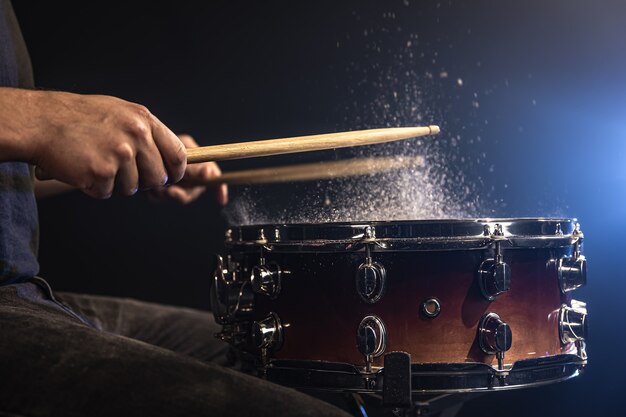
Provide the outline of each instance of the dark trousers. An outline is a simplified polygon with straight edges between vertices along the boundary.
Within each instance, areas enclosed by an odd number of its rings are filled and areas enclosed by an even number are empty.
[[[222,366],[225,362],[226,345],[212,337],[218,329],[210,313],[125,299],[59,293],[52,296],[44,280],[0,287],[0,416],[94,416],[315,416],[348,416],[343,411],[299,392],[252,377]]]

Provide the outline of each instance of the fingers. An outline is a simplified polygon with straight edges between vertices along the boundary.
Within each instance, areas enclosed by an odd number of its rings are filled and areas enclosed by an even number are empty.
[[[171,199],[176,201],[182,204],[188,204],[196,200],[199,196],[205,192],[206,187],[201,187],[185,188],[175,185],[166,188],[162,190],[163,197]]]
[[[186,186],[192,186],[196,185],[204,187],[209,180],[221,176],[221,171],[218,165],[214,162],[207,162],[198,164],[188,165],[184,176],[179,185]],[[220,185],[212,187],[215,191],[215,199],[221,206],[225,206],[228,201],[228,189],[226,184],[220,184]],[[195,140],[190,135],[179,135],[180,139],[187,148],[195,147],[198,146]]]
[[[228,188],[226,184],[222,184],[216,188],[216,199],[219,205],[223,207],[224,206],[228,203]]]
[[[185,175],[179,183],[166,188],[155,189],[149,194],[158,199],[171,199],[183,204],[187,204],[197,199],[207,188],[205,185],[208,180],[221,175],[220,168],[213,162],[200,164],[188,165]],[[215,200],[222,206],[226,205],[228,198],[228,190],[225,183],[220,185],[211,187],[214,191]]]
[[[115,174],[103,174],[97,176],[96,180],[81,188],[84,193],[94,198],[101,199],[105,199],[110,198],[113,193],[115,180]]]
[[[209,180],[221,176],[221,171],[218,165],[212,161],[207,163],[189,165],[185,174],[180,183],[183,186],[193,186],[200,185],[204,187]],[[215,199],[221,206],[225,206],[228,201],[228,189],[226,183],[210,187],[215,190]]]
[[[180,183],[190,185],[205,185],[211,179],[221,176],[221,170],[215,162],[207,162],[188,165],[184,176]]]
[[[115,191],[119,194],[127,196],[131,196],[135,194],[138,190],[139,186],[139,174],[138,169],[136,164],[132,161],[124,164],[120,167],[115,180]]]
[[[169,183],[176,183],[183,178],[187,166],[186,149],[182,141],[168,128],[153,115],[151,119],[152,137],[159,151],[169,178]]]
[[[217,177],[222,174],[220,170],[215,163],[211,162],[207,163],[195,164],[188,166],[182,179],[181,184],[192,186],[202,186],[206,185],[207,181],[215,177]]]
[[[158,149],[154,143],[147,145],[139,151],[136,157],[136,164],[138,172],[138,187],[143,190],[161,187],[169,182],[169,176],[161,158],[161,155]]]
[[[178,137],[183,144],[184,144],[186,148],[189,148],[198,147],[198,143],[195,141],[193,137],[187,134],[179,134]]]
[[[63,93],[50,93],[37,95],[37,109],[42,109],[42,125],[46,127],[33,151],[32,163],[37,165],[36,175],[41,179],[53,178],[79,188],[89,195],[99,198],[109,197],[114,191],[124,195],[133,194],[136,188],[156,188],[165,184],[178,182],[184,175],[186,164],[185,144],[143,106],[108,96],[92,96]]]

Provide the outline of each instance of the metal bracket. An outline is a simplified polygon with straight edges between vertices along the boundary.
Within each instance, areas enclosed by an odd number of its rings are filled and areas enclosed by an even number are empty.
[[[384,356],[383,385],[383,405],[388,406],[402,408],[408,408],[413,406],[412,393],[411,356],[405,352],[390,352]]]

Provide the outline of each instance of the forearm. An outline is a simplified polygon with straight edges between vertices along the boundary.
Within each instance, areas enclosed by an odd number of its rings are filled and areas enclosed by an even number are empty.
[[[38,96],[42,92],[22,89],[0,87],[0,162],[13,161],[34,162],[37,145],[42,130],[38,118],[39,109],[37,104]]]

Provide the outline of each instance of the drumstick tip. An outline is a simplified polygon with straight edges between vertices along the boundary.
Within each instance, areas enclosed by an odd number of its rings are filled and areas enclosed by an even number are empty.
[[[440,129],[439,126],[435,125],[430,125],[428,127],[430,131],[429,133],[432,134],[436,134],[440,133]]]

